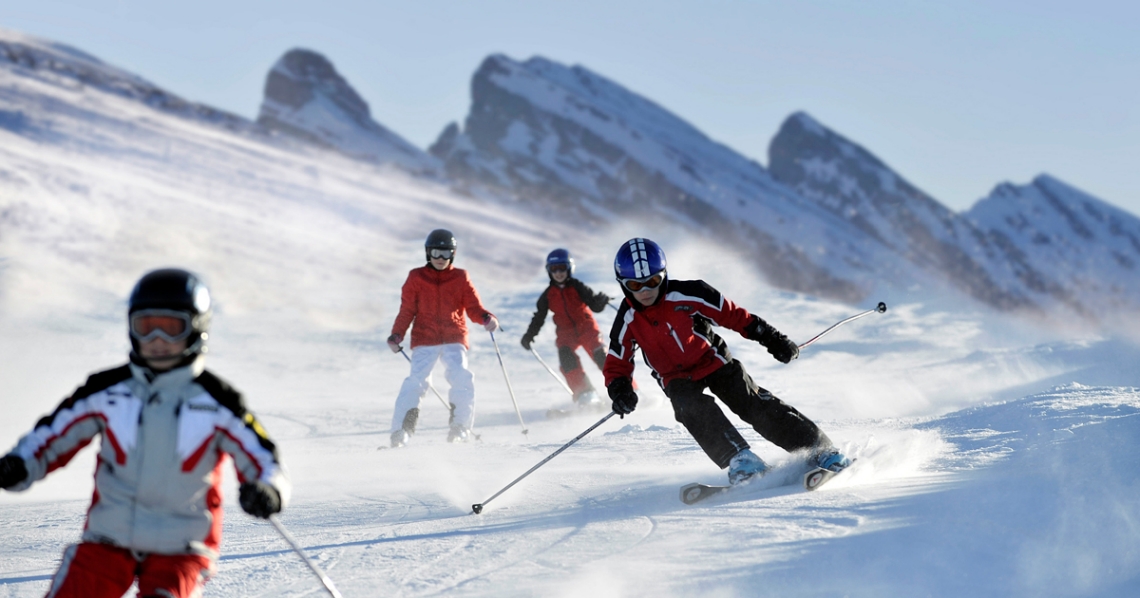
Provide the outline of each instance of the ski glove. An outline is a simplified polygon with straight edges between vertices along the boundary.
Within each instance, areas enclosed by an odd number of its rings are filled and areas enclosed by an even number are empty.
[[[0,488],[8,489],[22,482],[27,478],[28,474],[24,460],[17,455],[7,455],[0,459]]]
[[[621,377],[616,379],[609,385],[607,389],[613,405],[612,410],[624,419],[624,415],[632,413],[635,409],[638,401],[638,397],[632,386],[632,379],[627,377]]]
[[[400,345],[402,338],[395,334],[391,334],[387,339],[387,343],[393,353],[398,353],[403,349]]]
[[[483,326],[488,332],[492,333],[499,329],[499,325],[497,319],[491,314],[486,314],[483,319]]]
[[[755,341],[764,346],[775,359],[785,364],[798,357],[799,353],[799,346],[756,315],[752,315],[752,320],[745,328],[745,337]]]
[[[521,340],[521,344],[523,348],[529,351],[531,347],[535,337],[528,335],[524,335]]]
[[[279,493],[273,486],[261,481],[243,483],[240,487],[240,494],[239,501],[242,508],[246,513],[259,518],[267,519],[272,515],[281,511],[281,502]]]

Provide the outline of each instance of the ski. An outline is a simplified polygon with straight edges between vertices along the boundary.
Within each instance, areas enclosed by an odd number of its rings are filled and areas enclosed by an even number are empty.
[[[752,479],[736,485],[712,485],[697,483],[687,484],[680,489],[680,500],[687,505],[695,504],[724,493],[748,487]],[[802,477],[802,485],[805,491],[814,491],[821,487],[839,473],[826,469],[812,466]],[[777,483],[776,487],[784,485]]]

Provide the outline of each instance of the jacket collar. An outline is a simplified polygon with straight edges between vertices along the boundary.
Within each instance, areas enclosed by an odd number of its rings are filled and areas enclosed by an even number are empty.
[[[132,359],[129,365],[133,376],[136,380],[146,385],[153,391],[160,391],[186,385],[194,381],[205,370],[205,361],[204,356],[198,355],[185,365],[161,372],[156,372],[147,366]]]

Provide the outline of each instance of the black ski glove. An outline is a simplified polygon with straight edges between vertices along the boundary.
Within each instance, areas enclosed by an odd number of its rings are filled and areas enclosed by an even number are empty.
[[[528,335],[524,335],[521,339],[521,344],[523,348],[529,351],[531,347],[535,337]]]
[[[281,511],[281,502],[279,493],[273,486],[261,481],[243,483],[240,487],[240,494],[239,501],[242,508],[246,513],[259,518],[266,519]]]
[[[402,350],[401,343],[403,339],[399,336],[395,334],[391,334],[387,339],[387,343],[393,353],[398,353]]]
[[[28,474],[24,460],[17,455],[7,455],[0,459],[0,488],[7,489],[16,485],[22,482],[27,478]]]
[[[612,401],[612,410],[624,419],[624,415],[632,413],[635,409],[638,401],[638,397],[632,386],[632,380],[627,377],[622,377],[614,380],[608,387],[608,393]]]
[[[799,356],[799,346],[756,315],[752,315],[753,319],[746,327],[746,336],[764,346],[773,357],[779,361],[786,364]]]

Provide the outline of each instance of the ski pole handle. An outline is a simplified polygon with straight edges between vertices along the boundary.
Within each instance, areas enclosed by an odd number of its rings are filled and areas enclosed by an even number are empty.
[[[887,310],[887,305],[883,302],[879,302],[875,309],[868,310],[845,319],[833,325],[811,339],[804,343],[799,345],[799,349],[803,349],[837,328],[847,323],[873,313],[885,313]]]

